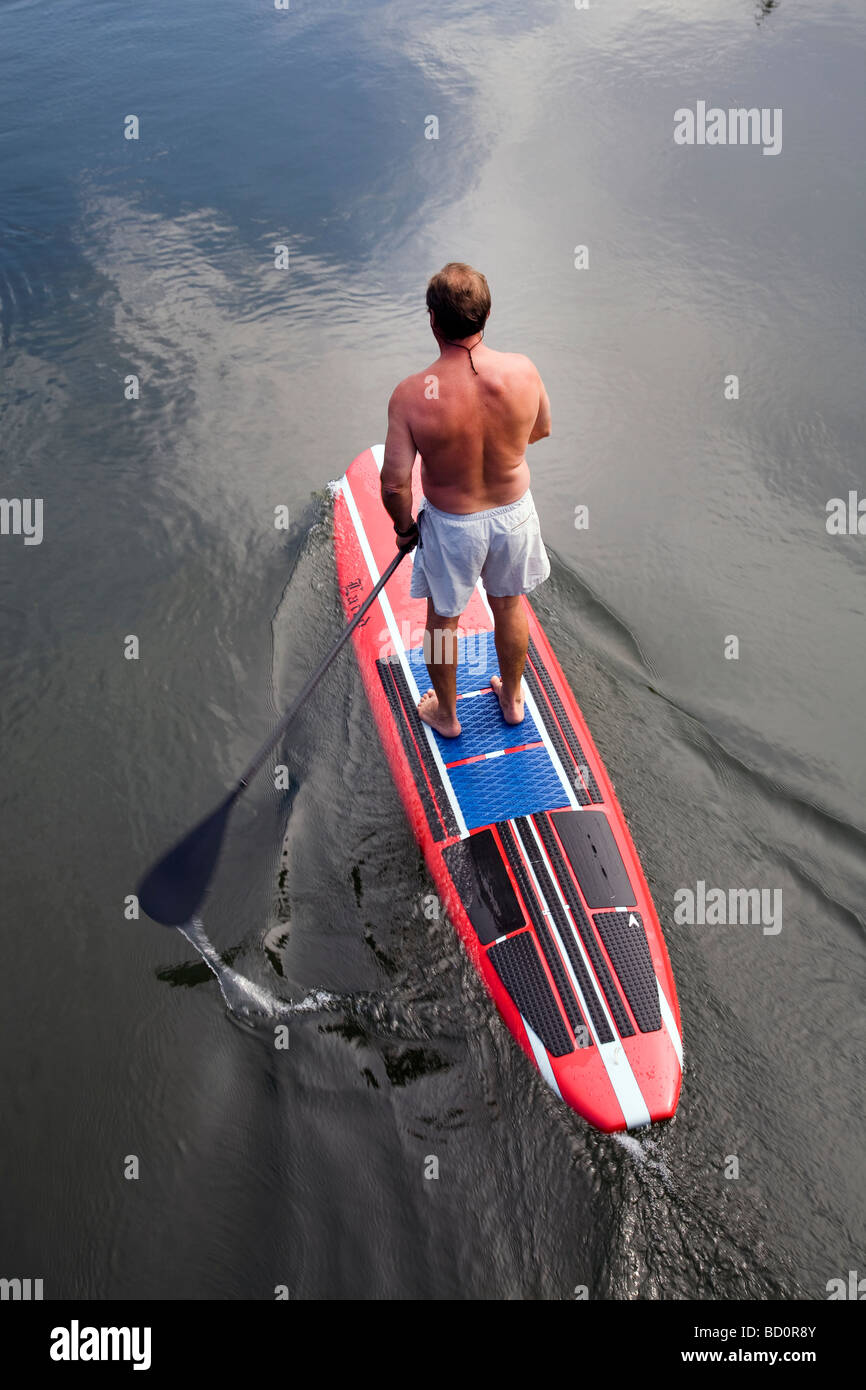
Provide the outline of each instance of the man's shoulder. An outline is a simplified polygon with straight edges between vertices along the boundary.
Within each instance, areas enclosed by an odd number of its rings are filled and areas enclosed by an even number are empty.
[[[531,376],[538,375],[537,369],[532,359],[523,353],[511,352],[502,352],[497,355],[503,360],[503,364],[518,372]]]
[[[425,368],[402,379],[394,388],[391,394],[389,405],[397,408],[409,404],[416,395],[419,387],[423,389],[431,368]]]

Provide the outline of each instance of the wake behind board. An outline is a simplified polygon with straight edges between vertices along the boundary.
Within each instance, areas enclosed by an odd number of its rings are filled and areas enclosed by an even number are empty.
[[[412,557],[408,556],[353,635],[359,664],[390,766],[439,896],[509,1028],[551,1088],[572,1108],[604,1132],[637,1128],[675,1113],[683,1073],[679,1008],[667,951],[646,882],[614,791],[570,688],[537,619],[525,598],[531,640],[524,682],[526,717],[518,727],[505,724],[489,676],[498,672],[491,613],[480,582],[461,620],[458,650],[458,739],[444,739],[419,719],[415,705],[430,683],[422,654],[427,603],[409,597]],[[379,477],[384,450],[380,444],[359,454],[335,489],[335,548],[338,579],[346,612],[350,619],[395,554],[394,530],[380,500]],[[415,505],[421,496],[417,463],[413,479]]]

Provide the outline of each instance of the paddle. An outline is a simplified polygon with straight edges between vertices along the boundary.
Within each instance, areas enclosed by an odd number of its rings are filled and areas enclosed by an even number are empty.
[[[301,691],[249,765],[235,788],[217,808],[181,840],[149,870],[138,888],[139,903],[146,914],[160,924],[175,927],[187,923],[198,910],[205,896],[215,868],[230,812],[292,720],[399,565],[416,543],[414,537],[411,543],[400,549],[330,651],[309,678]]]

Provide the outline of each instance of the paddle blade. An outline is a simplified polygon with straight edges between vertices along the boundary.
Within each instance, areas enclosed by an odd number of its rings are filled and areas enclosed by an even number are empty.
[[[236,789],[220,806],[171,849],[147,874],[138,888],[139,903],[146,914],[160,924],[175,927],[188,922],[197,911],[205,897],[219,854],[228,818],[237,795]]]

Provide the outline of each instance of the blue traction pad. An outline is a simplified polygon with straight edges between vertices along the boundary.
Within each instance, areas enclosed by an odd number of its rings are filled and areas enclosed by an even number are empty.
[[[433,732],[445,764],[479,755],[538,742],[541,736],[532,717],[527,713],[520,725],[510,725],[503,719],[497,696],[491,691],[483,695],[458,699],[457,714],[463,729],[458,737],[449,740]]]
[[[500,673],[492,631],[472,633],[458,640],[457,696],[489,686],[490,675]],[[411,667],[419,688],[422,692],[430,687],[429,674],[424,660],[423,645],[406,651]]]
[[[568,805],[567,795],[545,748],[541,747],[468,764],[447,770],[468,828],[472,829],[516,817]]]
[[[568,796],[545,746],[467,763],[446,770],[469,830],[518,816],[568,805]],[[497,698],[492,692],[458,701],[458,714],[463,732],[453,740],[433,733],[444,764],[539,742],[541,735],[529,712],[520,725],[510,725],[502,718]],[[491,674],[499,674],[492,632],[472,634],[458,641],[457,696],[489,686]],[[406,652],[420,691],[430,686],[421,646]]]

